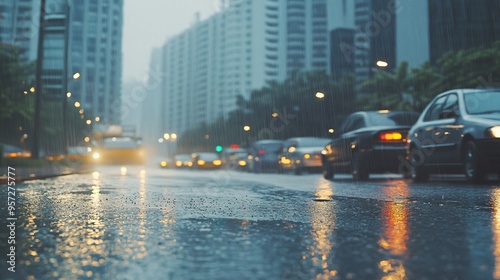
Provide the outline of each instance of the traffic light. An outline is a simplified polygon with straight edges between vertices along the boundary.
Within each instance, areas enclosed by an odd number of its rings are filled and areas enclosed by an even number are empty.
[[[215,147],[215,151],[219,153],[222,152],[223,148],[222,146],[218,145]]]

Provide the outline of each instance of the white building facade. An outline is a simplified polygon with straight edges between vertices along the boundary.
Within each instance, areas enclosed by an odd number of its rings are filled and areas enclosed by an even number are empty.
[[[329,42],[327,7],[327,0],[228,0],[221,3],[221,11],[203,21],[197,20],[190,28],[168,40],[162,48],[162,68],[165,73],[165,78],[162,83],[163,131],[180,133],[204,123],[210,123],[224,117],[237,108],[236,101],[239,95],[249,100],[252,90],[261,88],[272,81],[283,81],[294,71],[330,71]]]
[[[2,0],[0,3],[0,43],[2,43],[17,46],[19,50],[21,64],[35,61],[37,57],[37,51],[40,10],[41,0],[26,0],[22,1],[14,0]]]
[[[123,0],[106,1],[90,0],[86,1],[70,0],[70,9],[69,68],[69,76],[76,72],[81,73],[80,80],[69,81],[68,87],[72,93],[71,101],[77,101],[81,103],[84,110],[92,111],[94,116],[98,116],[103,123],[110,124],[120,124],[121,96],[122,54]]]

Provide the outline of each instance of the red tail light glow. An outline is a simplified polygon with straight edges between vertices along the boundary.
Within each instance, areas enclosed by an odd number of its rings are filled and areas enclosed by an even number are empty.
[[[380,140],[383,141],[399,141],[403,140],[403,135],[399,132],[384,132],[380,134]]]
[[[263,155],[266,154],[266,151],[261,149],[259,149],[258,152],[259,155]]]

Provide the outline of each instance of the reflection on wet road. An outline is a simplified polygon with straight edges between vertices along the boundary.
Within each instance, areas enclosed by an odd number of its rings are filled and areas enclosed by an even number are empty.
[[[28,182],[18,186],[18,216],[17,245],[18,265],[16,274],[8,273],[4,261],[0,266],[0,278],[27,279],[77,278],[108,279],[462,279],[500,279],[500,187],[498,183],[481,186],[471,186],[459,181],[435,181],[428,184],[414,184],[407,180],[382,178],[358,184],[347,178],[329,182],[314,174],[301,176],[268,174],[256,175],[229,171],[205,172],[146,169],[135,167],[102,167],[89,174],[67,176],[49,180]],[[2,242],[2,256],[6,245]],[[2,191],[2,202],[7,195]]]

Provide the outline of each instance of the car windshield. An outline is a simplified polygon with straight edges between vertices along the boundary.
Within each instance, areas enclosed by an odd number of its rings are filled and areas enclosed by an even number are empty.
[[[104,139],[103,144],[103,148],[110,149],[133,149],[138,148],[138,143],[131,138],[129,137],[114,137],[112,138],[108,138]]]
[[[369,113],[368,117],[369,121],[372,126],[411,126],[416,123],[419,116],[420,115],[416,113],[404,112],[382,113]]]
[[[299,142],[298,147],[323,147],[331,141],[330,139],[316,138],[305,138]]]
[[[217,154],[207,153],[199,153],[198,156],[199,159],[211,161],[219,159],[218,158]]]
[[[175,158],[175,160],[182,160],[180,161],[185,160],[191,160],[191,156],[189,155],[176,155]]]
[[[467,113],[472,115],[483,114],[500,113],[500,91],[483,91],[479,92],[473,92],[465,93],[464,96],[465,105]]]

